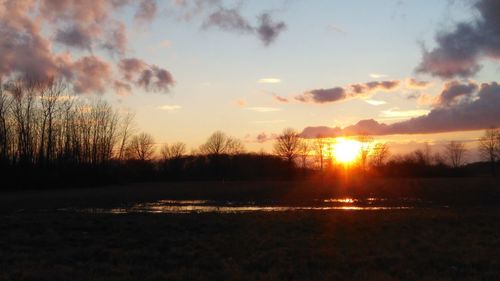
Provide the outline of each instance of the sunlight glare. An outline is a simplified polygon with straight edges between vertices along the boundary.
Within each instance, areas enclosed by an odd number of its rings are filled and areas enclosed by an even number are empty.
[[[341,138],[338,138],[333,146],[334,146],[334,152],[335,158],[338,162],[346,164],[354,162],[358,157],[361,151],[362,144],[359,141]]]

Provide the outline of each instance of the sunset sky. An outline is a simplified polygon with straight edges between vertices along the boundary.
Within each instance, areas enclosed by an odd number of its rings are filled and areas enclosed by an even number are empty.
[[[286,127],[291,127],[309,137],[319,135],[332,136],[365,132],[390,142],[394,151],[407,151],[426,141],[440,146],[444,141],[457,140],[472,141],[480,136],[485,128],[500,125],[500,85],[496,84],[500,71],[500,2],[493,0],[437,1],[433,0],[325,1],[283,0],[270,1],[176,0],[109,1],[47,0],[0,0],[0,74],[4,80],[17,75],[44,76],[61,75],[71,82],[77,95],[86,96],[101,95],[116,107],[136,112],[136,127],[153,135],[158,143],[184,141],[191,147],[197,147],[214,131],[221,130],[244,141],[250,151],[271,150],[273,137]]]

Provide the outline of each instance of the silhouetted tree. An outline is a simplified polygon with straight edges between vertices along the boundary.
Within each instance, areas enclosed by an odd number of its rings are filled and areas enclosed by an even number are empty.
[[[300,139],[299,135],[295,130],[291,128],[287,128],[277,137],[274,146],[274,150],[277,155],[283,157],[289,164],[291,166],[293,165],[294,161],[298,155],[300,146]]]
[[[372,141],[373,143],[373,137],[365,135],[361,135],[357,137],[357,140],[361,143],[359,159],[360,165],[363,172],[365,172],[368,161],[368,158],[371,151]]]
[[[125,152],[130,136],[134,134],[135,129],[133,125],[133,120],[135,116],[135,113],[129,111],[126,114],[122,119],[120,131],[119,135],[120,139],[119,149],[118,154],[118,159],[122,160],[125,156]]]
[[[319,163],[320,171],[323,171],[324,165],[324,155],[327,144],[323,136],[319,135],[315,138],[314,143],[314,149],[317,160]]]
[[[143,161],[150,160],[154,153],[154,140],[152,136],[146,133],[141,133],[136,135],[131,138],[130,143],[127,150],[129,157],[133,159]]]
[[[220,131],[216,131],[211,135],[203,145],[201,145],[199,150],[202,154],[209,155],[234,154],[243,153],[245,149],[243,143],[238,139],[228,136],[224,133]]]
[[[311,147],[308,140],[304,139],[301,139],[299,145],[299,157],[301,161],[301,165],[303,169],[306,169],[307,167],[307,159],[309,158]]]
[[[451,167],[456,168],[461,167],[464,163],[464,158],[466,151],[466,147],[464,143],[463,142],[455,141],[450,141],[445,147],[446,154],[450,163]]]
[[[186,144],[181,142],[177,142],[170,145],[166,144],[163,145],[160,152],[163,160],[177,159],[183,156],[186,152]]]
[[[11,96],[10,96],[4,91],[2,83],[0,79],[0,164],[8,163],[9,155],[10,140],[9,138],[11,134],[10,130],[9,117],[9,113],[12,102]]]
[[[380,167],[384,165],[385,161],[387,160],[390,155],[390,152],[389,147],[387,143],[377,143],[373,146],[371,154],[371,159],[372,165],[376,167]]]
[[[484,135],[479,139],[479,151],[483,159],[490,163],[491,174],[495,175],[495,168],[496,162],[500,157],[500,130],[492,128],[485,131]]]

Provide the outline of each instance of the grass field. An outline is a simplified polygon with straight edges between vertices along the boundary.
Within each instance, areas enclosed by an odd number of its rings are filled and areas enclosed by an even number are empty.
[[[100,189],[62,190],[44,192],[0,193],[0,280],[498,280],[500,275],[500,209],[490,197],[498,196],[498,181],[490,179],[464,179],[458,180],[399,180],[380,182],[346,190],[341,186],[313,183],[206,183],[148,184]],[[412,194],[442,200],[447,197],[441,194],[456,194],[448,199],[449,208],[418,208],[410,210],[370,211],[311,211],[229,214],[94,214],[74,212],[57,212],[54,208],[69,206],[86,207],[109,207],[168,198],[179,199],[276,198],[285,202],[308,198],[327,197],[352,193],[359,195],[407,196]]]

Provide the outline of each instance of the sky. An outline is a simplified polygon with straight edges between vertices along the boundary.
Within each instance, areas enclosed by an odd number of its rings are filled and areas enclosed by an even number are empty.
[[[390,143],[398,153],[408,151],[426,142],[436,145],[452,140],[462,140],[472,144],[487,127],[500,126],[500,86],[496,83],[500,68],[500,2],[493,0],[413,0],[346,1],[318,0],[231,1],[215,0],[98,0],[94,1],[64,0],[0,0],[0,75],[4,79],[20,75],[43,78],[52,75],[64,77],[71,83],[76,94],[83,97],[101,96],[120,110],[135,112],[135,125],[139,130],[152,134],[158,144],[182,141],[192,148],[199,146],[213,131],[220,130],[243,140],[250,151],[271,150],[273,138],[285,128],[293,127],[305,137],[371,134]]]

